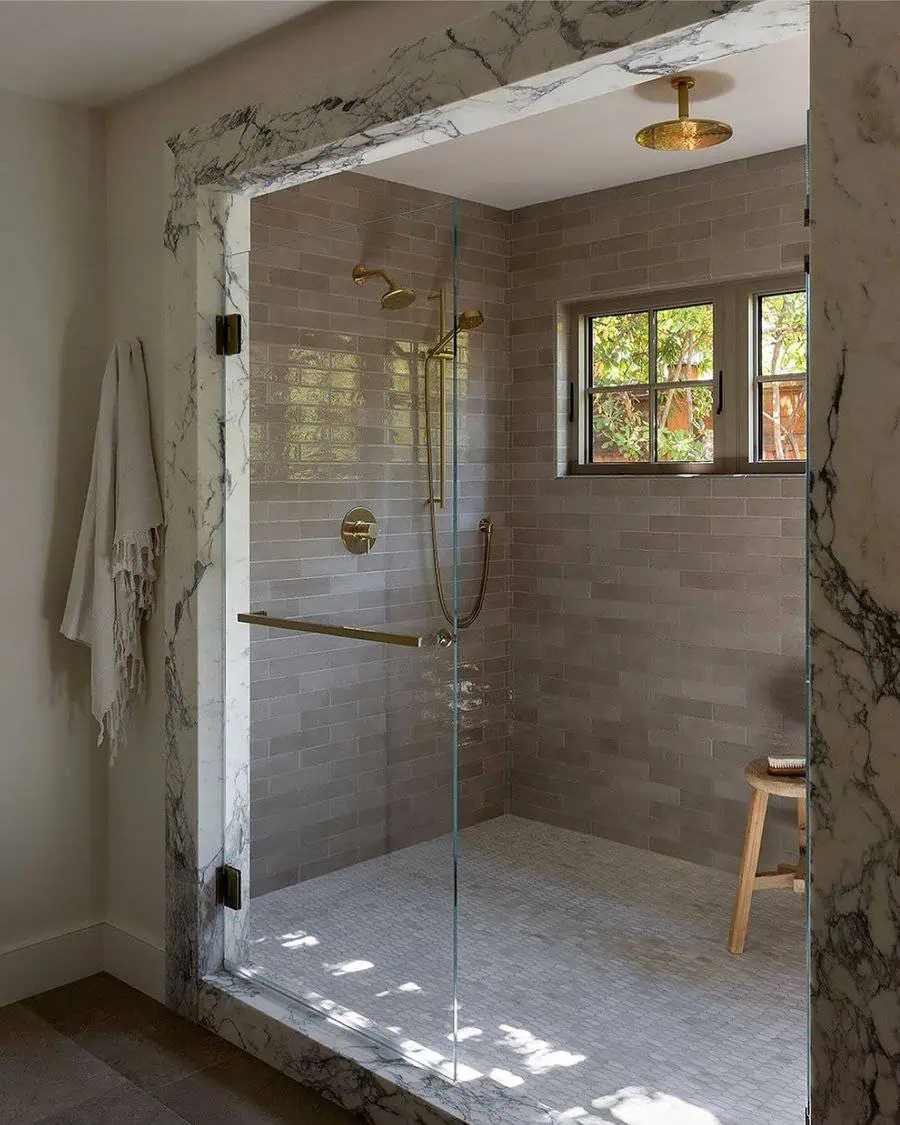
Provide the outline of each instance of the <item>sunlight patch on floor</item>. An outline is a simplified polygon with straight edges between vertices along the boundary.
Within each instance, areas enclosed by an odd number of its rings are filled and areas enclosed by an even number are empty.
[[[325,963],[324,967],[326,971],[330,972],[332,976],[338,977],[354,973],[364,972],[374,968],[374,963],[366,960],[354,960],[346,962],[331,964]]]
[[[594,1099],[591,1106],[596,1110],[607,1110],[612,1115],[611,1119],[624,1125],[722,1125],[720,1119],[710,1111],[684,1101],[678,1097],[660,1092],[652,1092],[640,1087],[627,1087],[610,1096]],[[593,1117],[575,1118],[579,1125],[593,1125]],[[599,1117],[599,1121],[610,1120]]]
[[[316,1010],[327,1016],[331,1022],[359,1030],[370,1030],[376,1027],[372,1020],[353,1010],[345,1007],[315,992],[308,992],[303,996],[304,1001]]]
[[[451,1080],[456,1052],[458,1082],[488,1081],[501,1091],[535,1097],[564,1125],[795,1125],[804,1118],[803,1064],[789,1065],[805,1027],[802,911],[789,896],[762,896],[754,908],[754,944],[740,960],[729,955],[725,946],[732,876],[529,821],[502,818],[462,832],[467,894],[458,1001],[450,988],[446,917],[446,839],[435,840],[252,900],[249,921],[253,965],[242,970],[304,1000],[332,1023],[359,1029]],[[361,959],[365,945],[379,953],[378,963]],[[521,942],[510,952],[509,932]],[[303,928],[315,919],[317,936]]]
[[[319,946],[319,939],[312,935],[301,932],[284,934],[278,939],[283,948],[288,949]]]
[[[537,1038],[527,1029],[514,1027],[506,1024],[501,1024],[499,1029],[505,1033],[504,1038],[494,1041],[500,1046],[511,1049],[514,1053],[523,1056],[526,1068],[533,1074],[539,1075],[557,1067],[572,1067],[586,1060],[586,1055],[551,1048],[551,1044]]]
[[[500,1068],[496,1068],[490,1071],[489,1076],[492,1080],[507,1088],[514,1088],[524,1084],[525,1079],[506,1070]]]
[[[423,991],[421,987],[414,982],[407,982],[395,988],[391,988],[375,993],[376,998],[384,998],[399,993],[414,993]]]

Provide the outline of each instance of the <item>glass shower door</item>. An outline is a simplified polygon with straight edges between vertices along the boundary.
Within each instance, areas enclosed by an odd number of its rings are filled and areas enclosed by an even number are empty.
[[[458,215],[454,205],[410,207],[396,185],[340,176],[253,200],[253,246],[231,248],[227,270],[229,302],[249,284],[251,315],[240,356],[227,359],[224,381],[227,478],[225,608],[225,861],[243,872],[243,908],[226,916],[226,968],[455,1079],[458,813],[458,449],[459,371],[456,348]],[[249,791],[249,827],[228,814],[243,787]],[[435,579],[440,570],[450,619],[446,621]],[[367,222],[337,223],[337,216],[373,213]]]

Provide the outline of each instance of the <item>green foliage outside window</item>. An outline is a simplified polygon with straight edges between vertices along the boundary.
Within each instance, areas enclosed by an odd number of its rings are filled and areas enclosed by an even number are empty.
[[[593,458],[596,463],[609,462],[645,462],[649,460],[649,396],[647,391],[624,391],[592,397]]]
[[[767,377],[806,372],[806,294],[802,291],[762,296],[760,300],[761,335],[760,376]]]
[[[758,408],[762,414],[758,421],[761,437],[760,460],[799,461],[806,459],[807,392],[806,379],[807,315],[805,291],[763,295],[759,300],[759,378],[778,380],[762,384]]]
[[[607,387],[646,383],[649,379],[649,314],[643,312],[592,318],[593,380],[594,385]]]
[[[596,317],[591,320],[592,371],[595,388],[650,384],[650,340],[653,333],[656,350],[656,370],[651,381],[662,389],[666,383],[712,380],[713,372],[713,308],[709,303],[654,311]],[[670,462],[696,462],[713,460],[712,387],[701,382],[697,387],[656,391],[656,460]],[[646,462],[651,460],[649,402],[647,392],[633,390],[592,395],[593,458],[595,462]]]

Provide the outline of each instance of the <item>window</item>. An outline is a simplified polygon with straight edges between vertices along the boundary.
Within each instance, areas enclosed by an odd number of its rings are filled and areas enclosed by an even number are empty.
[[[714,351],[714,305],[706,303],[586,318],[591,384],[588,389],[590,401],[589,456],[591,464],[642,463],[710,463],[714,460],[713,393]]]
[[[571,382],[569,406],[572,446],[579,454],[569,462],[575,473],[803,471],[806,452],[806,296],[800,278],[789,283],[726,284],[693,290],[570,307],[578,379]]]
[[[757,337],[754,360],[755,400],[755,452],[757,461],[804,461],[806,457],[807,350],[806,295],[803,290],[757,295],[755,315]]]

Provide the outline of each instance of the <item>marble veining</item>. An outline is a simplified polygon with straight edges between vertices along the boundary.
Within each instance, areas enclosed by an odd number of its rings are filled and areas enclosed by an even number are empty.
[[[530,1125],[557,1125],[561,1117],[533,1100],[502,1089],[487,1079],[455,1086],[434,1072],[415,1065],[387,1046],[369,1041],[311,1009],[289,1005],[277,995],[251,981],[213,974],[204,984],[200,1001],[200,1023],[374,1125]]]
[[[226,282],[223,248],[232,196],[204,190],[194,197],[192,225],[196,237],[183,245],[181,256],[166,255],[167,289],[166,501],[167,543],[165,594],[166,615],[167,891],[167,997],[170,1004],[185,1015],[196,1016],[197,984],[206,971],[221,965],[224,951],[221,912],[216,905],[215,872],[223,853],[223,699],[222,590],[208,580],[209,573],[222,574],[225,502],[235,482],[229,480],[224,454],[226,423],[221,362],[214,356],[215,316],[223,307]],[[219,622],[214,634],[197,626],[206,619]],[[244,415],[245,404],[230,405]]]
[[[897,968],[900,963],[900,752],[897,735],[900,699],[900,593],[896,580],[900,522],[895,480],[900,342],[895,315],[900,238],[895,186],[900,169],[896,112],[900,62],[897,15],[892,5],[813,4],[812,101],[811,459],[810,530],[812,727],[811,732],[812,1118],[816,1125],[886,1125],[900,1116],[900,1009]]]
[[[213,352],[213,320],[226,304],[246,314],[246,294],[240,285],[228,291],[225,271],[232,192],[259,193],[361,164],[370,156],[426,144],[755,47],[804,28],[807,6],[791,1],[517,4],[391,54],[379,63],[306,91],[289,105],[248,106],[171,139],[172,185],[166,226],[166,405],[165,724],[167,847],[167,967],[169,1004],[195,1019],[206,996],[199,981],[222,966],[225,927],[214,900],[214,870],[222,855],[242,863],[247,813],[243,769],[230,761],[227,849],[223,781],[224,685],[242,659],[239,645],[223,646],[222,576],[228,550],[223,525],[225,497],[240,487],[240,458],[229,454],[246,412],[239,395],[222,400],[223,365]],[[813,208],[812,446],[813,628],[812,905],[814,990],[812,1012],[814,1125],[883,1125],[896,1120],[900,1101],[900,1014],[897,1001],[898,703],[895,659],[897,510],[892,465],[896,442],[898,342],[893,262],[898,258],[896,90],[900,68],[894,4],[813,4]],[[372,1120],[423,1120],[416,1098],[403,1096],[404,1071]],[[316,1063],[329,1088],[363,1087],[334,1051]],[[276,1033],[244,1004],[245,1040]],[[223,1009],[219,1029],[226,1035],[239,1018]]]
[[[244,887],[249,886],[250,732],[250,631],[237,622],[237,615],[250,609],[250,546],[248,533],[250,504],[250,368],[247,348],[224,360],[224,415],[221,421],[221,456],[224,466],[224,485],[227,516],[224,527],[224,569],[227,577],[222,594],[224,603],[224,695],[222,760],[223,764],[224,856],[240,870]],[[243,314],[248,324],[250,295],[250,197],[233,195],[221,232],[222,243],[232,252],[225,259],[225,312]],[[250,895],[245,893],[241,910],[224,912],[224,957],[229,964],[243,964],[246,959],[247,902]]]
[[[190,225],[190,201],[198,185],[261,193],[359,166],[378,153],[379,158],[560,107],[666,73],[753,48],[806,27],[807,9],[802,0],[723,0],[719,2],[650,0],[595,0],[587,3],[562,0],[556,3],[513,3],[490,15],[393,51],[386,59],[318,84],[308,92],[299,106],[246,106],[169,139],[169,146],[175,158],[174,187],[164,241],[173,252]]]
[[[654,3],[509,4],[501,13],[465,23],[460,29],[394,51],[388,58],[343,77],[340,96],[321,87],[288,106],[246,107],[169,140],[173,158],[171,203],[165,227],[167,311],[166,336],[166,569],[167,937],[170,1003],[189,1016],[196,1012],[196,981],[221,963],[224,941],[221,913],[215,909],[214,871],[223,854],[223,685],[233,650],[222,646],[222,590],[209,576],[221,577],[226,551],[223,532],[225,495],[247,469],[226,450],[227,424],[222,394],[223,364],[214,351],[214,319],[226,302],[249,322],[246,286],[230,283],[225,267],[233,193],[259,193],[358,164],[362,150],[389,152],[391,143],[444,128],[438,107],[462,106],[467,128],[483,128],[533,107],[534,112],[565,103],[567,85],[581,98],[637,80],[618,64],[648,57],[645,51],[674,52],[679,62],[709,60],[805,26],[806,9],[798,0],[765,0],[759,3]],[[246,842],[247,809],[238,774],[232,771],[229,846]],[[244,417],[246,407],[228,391],[228,412]],[[246,861],[235,851],[227,857],[239,865]]]

